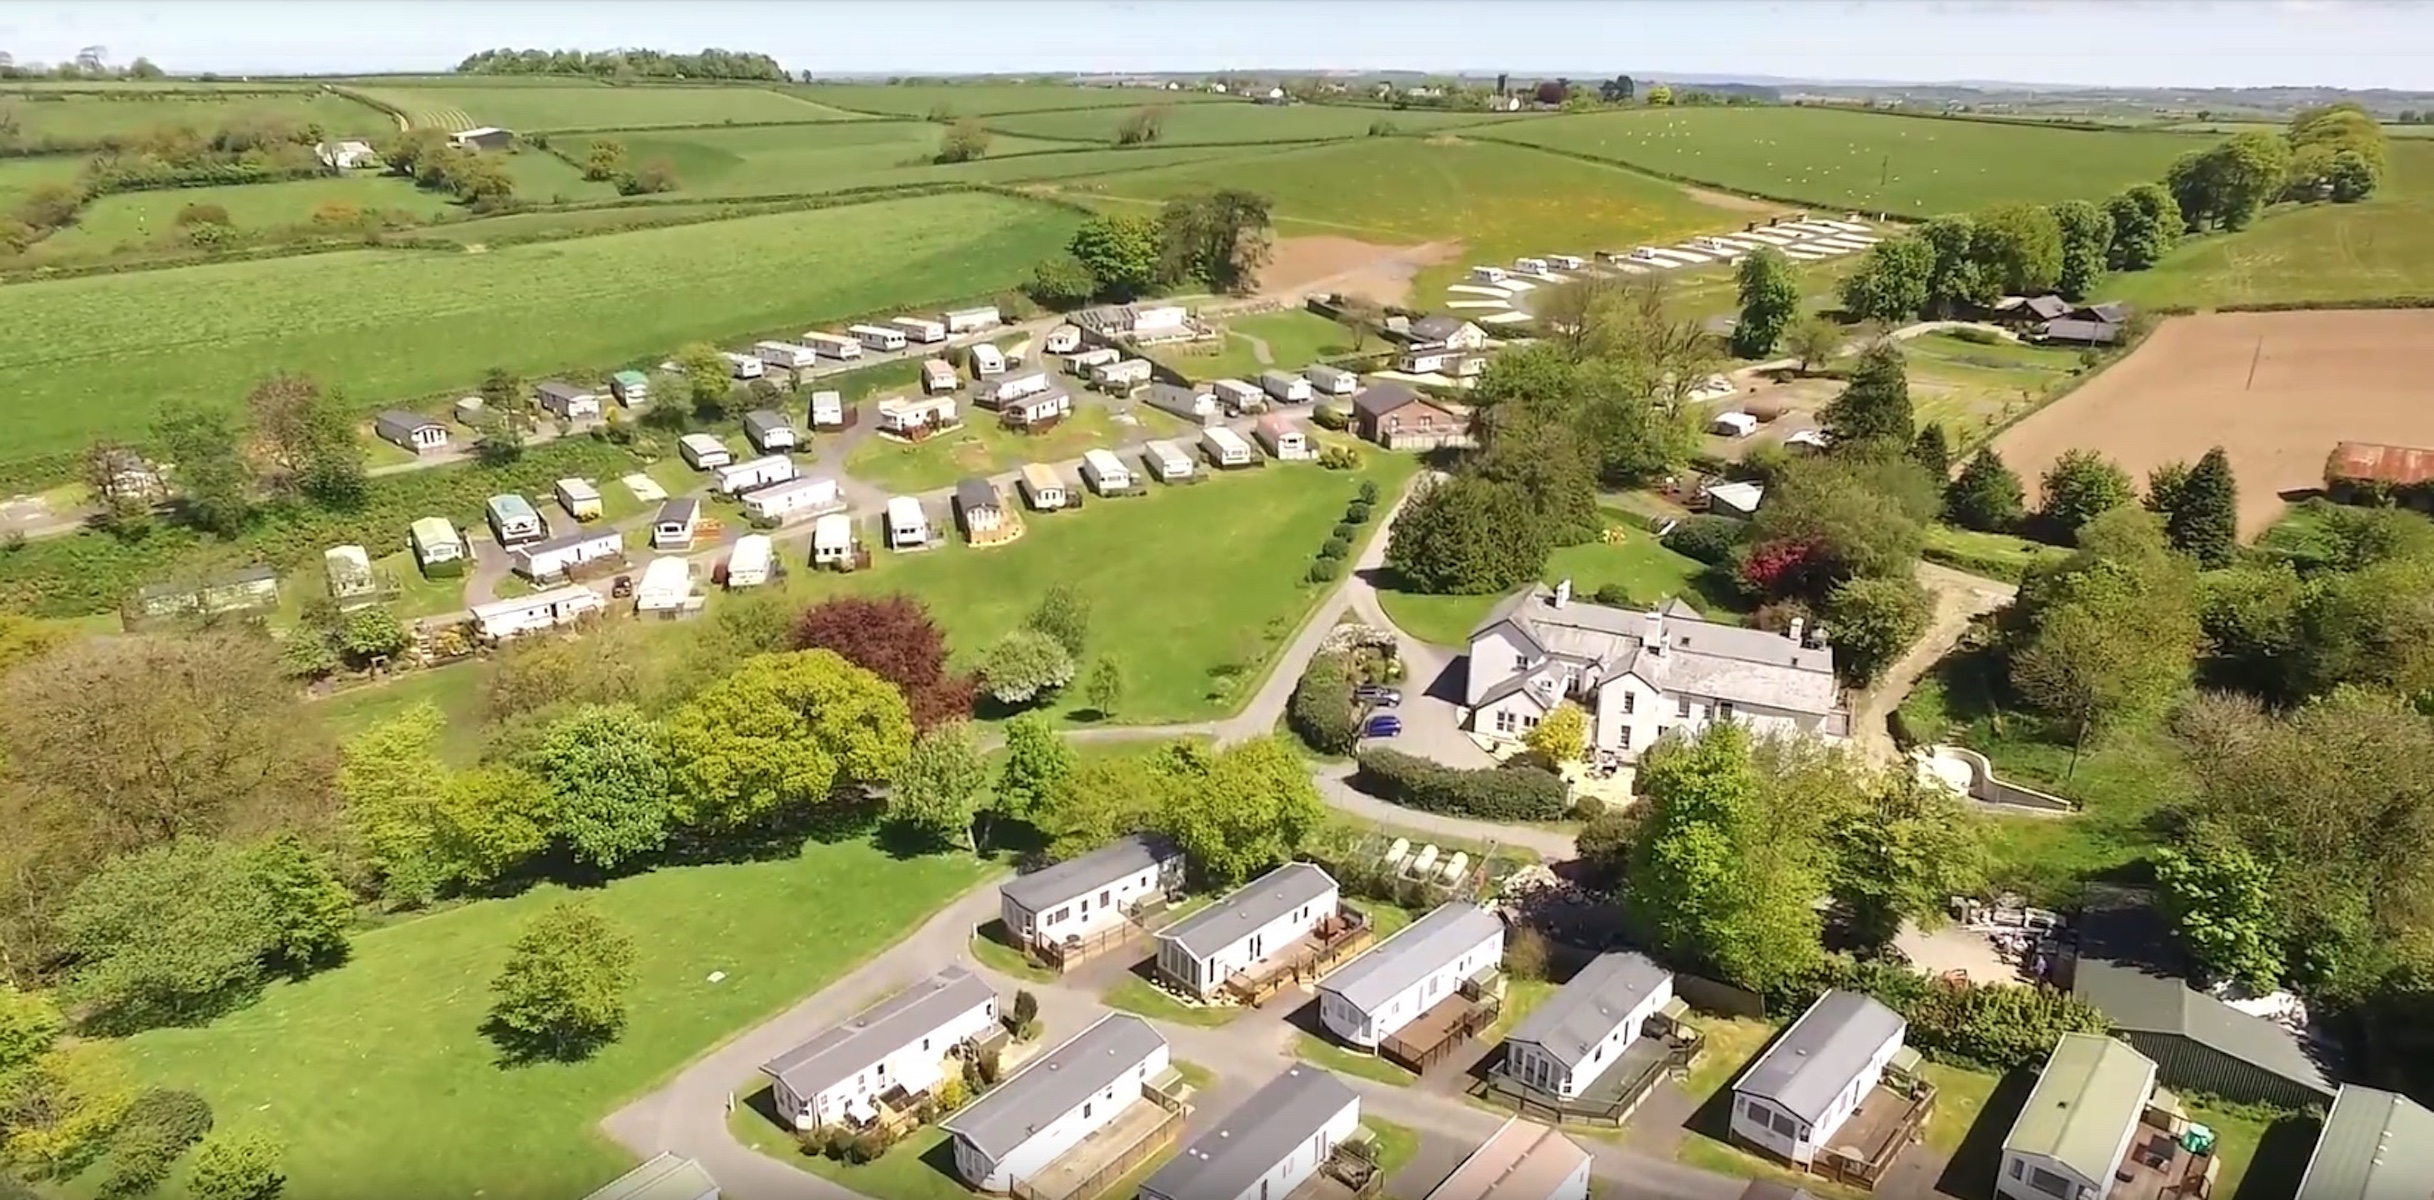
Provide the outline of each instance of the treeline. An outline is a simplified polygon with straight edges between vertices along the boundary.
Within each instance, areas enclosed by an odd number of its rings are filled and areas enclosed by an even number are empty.
[[[167,72],[142,55],[123,65],[112,64],[103,59],[104,48],[88,46],[71,59],[49,66],[36,62],[21,62],[8,52],[0,51],[0,81],[17,80],[99,81],[123,80],[155,80],[166,78]],[[214,78],[205,74],[204,79]]]
[[[789,76],[773,57],[761,53],[707,48],[691,55],[647,49],[601,51],[516,49],[485,50],[468,56],[453,68],[455,73],[472,75],[577,76],[607,79],[683,79],[787,81]]]
[[[1273,236],[1269,198],[1246,191],[1223,189],[1171,198],[1156,215],[1104,214],[1088,218],[1074,234],[1065,253],[1037,264],[1023,291],[1046,309],[1066,310],[1094,301],[1124,303],[1187,282],[1221,294],[1247,294],[1257,288],[1258,273],[1272,256]]]

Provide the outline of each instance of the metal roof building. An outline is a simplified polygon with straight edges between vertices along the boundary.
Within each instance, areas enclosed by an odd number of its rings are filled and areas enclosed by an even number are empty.
[[[1825,993],[1751,1066],[1733,1090],[1738,1094],[1759,1097],[1813,1124],[1820,1121],[1835,1099],[1864,1070],[1875,1051],[1907,1028],[1905,1020],[1881,1002],[1856,992],[1838,989]]]
[[[2329,1113],[2294,1200],[2426,1200],[2434,1186],[2434,1114],[2404,1096],[2376,1089],[2348,1085],[2341,1090]]]
[[[1264,1085],[1218,1125],[1201,1135],[1142,1184],[1140,1194],[1146,1200],[1232,1200],[1249,1190],[1358,1101],[1358,1095],[1329,1072],[1309,1064],[1296,1064]]]

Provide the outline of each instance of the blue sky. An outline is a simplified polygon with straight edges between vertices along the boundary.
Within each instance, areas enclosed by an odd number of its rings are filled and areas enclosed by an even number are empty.
[[[132,4],[105,0],[0,1],[0,47],[23,61],[61,61],[87,45],[105,45],[117,62],[143,54],[175,71],[310,72],[437,70],[482,47],[723,46],[767,51],[791,69],[826,73],[1180,71],[1266,68],[1798,76],[1928,81],[1965,79],[2183,87],[2288,84],[2434,89],[2434,5],[2406,0],[1982,0],[1793,0],[1786,2],[1615,0],[838,0],[312,0],[192,0]]]

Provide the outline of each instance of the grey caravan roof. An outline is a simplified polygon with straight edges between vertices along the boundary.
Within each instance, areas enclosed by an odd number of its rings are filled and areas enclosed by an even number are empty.
[[[1671,979],[1671,972],[1642,955],[1628,951],[1601,954],[1516,1027],[1507,1041],[1531,1044],[1568,1067],[1580,1067],[1593,1047],[1602,1042],[1630,1013]]]
[[[967,478],[955,484],[955,495],[958,506],[967,513],[977,510],[998,508],[1001,502],[995,487],[985,479]]]
[[[761,1070],[799,1097],[812,1097],[867,1069],[919,1038],[995,997],[993,987],[962,966],[950,966],[769,1061]]]
[[[1338,884],[1325,871],[1309,863],[1295,862],[1275,869],[1159,934],[1159,939],[1176,943],[1195,959],[1205,959],[1300,906],[1320,899],[1337,890]]]
[[[383,410],[375,419],[376,430],[385,438],[391,439],[410,438],[416,430],[429,426],[440,425],[438,421],[419,413],[400,409]]]
[[[1496,915],[1471,903],[1455,902],[1438,907],[1329,977],[1319,990],[1339,996],[1361,1012],[1372,1012],[1493,934],[1502,932],[1502,921]]]
[[[1760,1097],[1814,1125],[1885,1041],[1907,1029],[1905,1020],[1882,1003],[1859,993],[1839,989],[1827,992],[1806,1011],[1745,1074],[1734,1089],[1737,1094]]]
[[[1027,911],[1037,913],[1178,857],[1180,852],[1170,841],[1150,835],[1132,835],[1083,855],[1013,879],[1001,886],[1001,893]]]
[[[662,504],[655,519],[655,524],[666,525],[689,525],[695,520],[699,509],[698,500],[681,497],[669,500]]]
[[[966,1142],[992,1162],[999,1161],[1033,1137],[1038,1131],[1091,1096],[1107,1089],[1164,1045],[1166,1040],[1142,1019],[1126,1014],[1110,1014],[1027,1066],[993,1090],[946,1120],[940,1128]]]
[[[774,431],[791,429],[791,423],[784,415],[770,410],[754,410],[743,417],[742,424],[748,430],[757,434],[764,434]]]
[[[1263,1086],[1216,1127],[1201,1135],[1142,1185],[1141,1196],[1158,1200],[1234,1200],[1254,1186],[1281,1162],[1315,1137],[1331,1119],[1358,1100],[1358,1095],[1329,1072],[1308,1064],[1296,1064]]]

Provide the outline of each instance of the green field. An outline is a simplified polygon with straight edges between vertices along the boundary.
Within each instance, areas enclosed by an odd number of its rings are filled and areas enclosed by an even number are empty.
[[[1091,88],[1051,84],[892,85],[880,84],[815,84],[785,88],[786,93],[819,104],[854,112],[926,118],[942,106],[957,115],[980,115],[1070,109],[1107,108],[1137,108],[1145,104],[1240,103],[1223,96],[1198,91],[1169,91],[1140,88]]]
[[[531,212],[445,223],[416,231],[417,238],[437,238],[468,244],[490,244],[503,240],[548,235],[566,236],[609,232],[656,224],[678,224],[713,217],[737,217],[769,213],[782,206],[768,204],[742,205],[726,202],[679,202],[645,205]]]
[[[1201,162],[1229,153],[1224,148],[1192,147],[1129,150],[1078,148],[1072,143],[1003,136],[994,137],[987,156],[976,162],[943,165],[934,162],[943,127],[923,122],[873,120],[848,124],[742,128],[615,132],[566,138],[562,148],[580,160],[595,139],[622,143],[631,163],[665,157],[683,180],[678,196],[767,196],[812,194],[867,187],[953,181],[1014,183]]]
[[[966,412],[964,428],[907,445],[875,436],[856,446],[846,462],[846,471],[858,480],[899,493],[915,493],[947,487],[966,477],[993,475],[1032,462],[1055,462],[1075,458],[1092,447],[1114,443],[1122,436],[1105,406],[1083,399],[1068,418],[1038,435],[1005,429],[988,411]]]
[[[605,367],[681,345],[991,292],[1010,286],[1068,237],[1076,219],[1066,211],[992,195],[957,194],[645,231],[468,254],[368,250],[36,283],[0,288],[0,360],[12,362],[20,417],[0,455],[70,449],[96,433],[138,433],[162,399],[177,394],[230,404],[272,369],[302,370],[347,390],[366,410],[472,382],[494,363],[527,373],[579,366]]]
[[[87,160],[73,155],[0,159],[0,208],[13,208],[26,192],[42,183],[70,183],[77,178]]]
[[[1942,422],[1955,448],[1975,445],[2004,423],[2041,405],[2048,391],[2071,378],[2081,368],[2079,351],[2008,343],[1984,345],[1937,332],[1902,342],[1917,422]]]
[[[550,153],[528,148],[507,152],[506,161],[519,198],[529,203],[557,205],[612,199],[618,195],[611,182],[586,180],[580,168]]]
[[[730,123],[844,121],[857,116],[770,89],[746,86],[691,87],[566,84],[560,86],[370,87],[358,89],[407,113],[414,124],[450,128],[492,125],[525,134],[560,129],[614,129]]]
[[[1650,110],[1565,116],[1474,131],[1474,135],[1538,146],[1625,164],[1726,188],[1869,212],[1928,215],[1977,209],[1999,201],[2049,202],[2077,198],[2100,199],[2134,183],[2159,180],[2173,158],[2208,144],[2202,139],[2158,132],[2086,131],[2044,126],[1913,118],[1814,108],[1755,107]]]
[[[1652,534],[1633,528],[1619,547],[1596,543],[1560,549],[1550,556],[1543,578],[1550,584],[1569,578],[1576,594],[1586,596],[1606,584],[1620,584],[1637,604],[1649,604],[1676,597],[1709,614],[1728,612],[1743,602],[1710,582],[1705,565],[1663,547]],[[1445,646],[1467,646],[1470,633],[1503,596],[1497,595],[1426,595],[1396,590],[1388,580],[1379,590],[1379,600],[1388,618],[1406,634],[1422,641]]]
[[[1226,320],[1227,338],[1216,355],[1192,355],[1169,349],[1151,352],[1150,357],[1169,365],[1195,381],[1234,378],[1252,382],[1261,371],[1276,368],[1296,371],[1321,358],[1353,352],[1345,327],[1302,308]],[[1263,359],[1259,348],[1264,345],[1268,354]]]
[[[1303,105],[1284,107],[1247,104],[1204,105],[1179,106],[1164,116],[1156,144],[1257,143],[1331,140],[1366,136],[1373,126],[1383,121],[1404,132],[1527,119],[1486,113],[1415,111],[1392,112],[1362,108]],[[994,117],[985,122],[996,131],[1027,136],[1112,143],[1120,126],[1140,110],[1136,107],[1074,110]]]
[[[351,962],[301,985],[274,986],[259,1004],[202,1028],[152,1031],[122,1044],[139,1077],[148,1084],[192,1089],[210,1100],[221,1127],[271,1130],[285,1142],[288,1195],[319,1197],[484,1196],[497,1200],[558,1200],[594,1189],[631,1165],[632,1158],[602,1138],[595,1123],[687,1061],[841,975],[983,877],[985,866],[969,858],[899,858],[858,843],[806,846],[799,856],[750,863],[662,869],[585,893],[638,944],[637,977],[624,1036],[587,1062],[505,1068],[478,1032],[488,1000],[485,988],[527,917],[564,895],[554,887],[456,909],[357,936]]]
[[[308,224],[321,204],[337,202],[351,204],[368,213],[400,211],[416,219],[426,219],[456,210],[453,201],[443,194],[419,189],[410,181],[398,176],[356,174],[342,177],[271,183],[124,193],[103,197],[87,206],[72,225],[51,235],[41,244],[47,252],[99,252],[127,243],[140,243],[173,230],[174,217],[188,204],[209,204],[224,207],[238,229],[248,230]]]
[[[133,133],[164,126],[185,125],[205,132],[239,118],[279,117],[321,126],[328,136],[368,136],[394,131],[392,118],[373,107],[334,93],[310,89],[207,89],[187,84],[173,90],[132,85],[89,85],[73,88],[0,88],[0,110],[15,120],[23,137],[31,143],[55,138],[88,144],[106,135]]]

